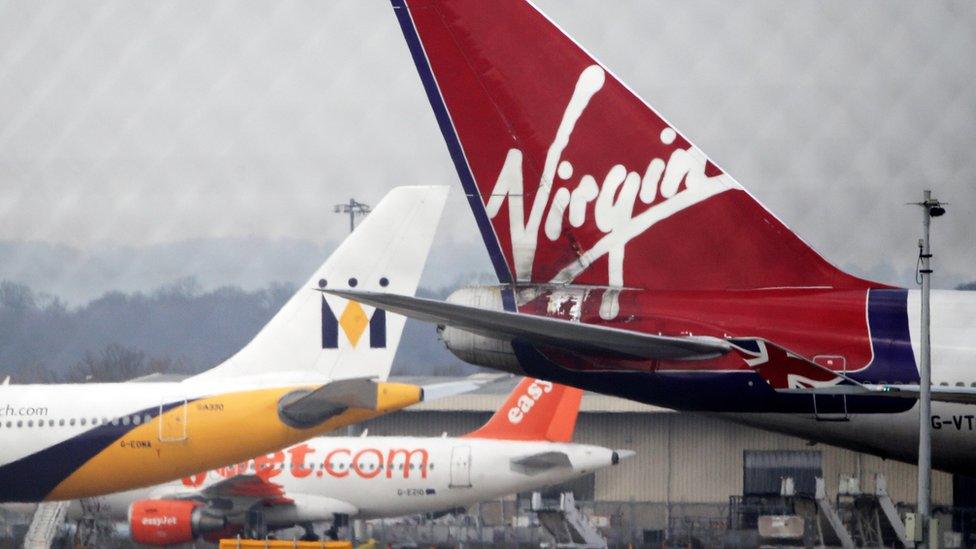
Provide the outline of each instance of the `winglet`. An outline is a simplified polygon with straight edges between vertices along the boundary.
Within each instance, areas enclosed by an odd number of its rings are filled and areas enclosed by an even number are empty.
[[[505,402],[495,413],[484,426],[468,434],[465,438],[480,438],[510,440],[546,440],[554,442],[571,442],[574,431],[583,391],[579,389],[530,378],[524,378],[515,388]]]

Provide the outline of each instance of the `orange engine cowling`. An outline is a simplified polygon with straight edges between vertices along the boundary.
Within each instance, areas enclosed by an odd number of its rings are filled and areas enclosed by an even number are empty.
[[[148,545],[166,545],[190,542],[201,535],[222,530],[227,525],[224,518],[208,513],[201,503],[185,500],[140,500],[132,503],[129,509],[130,537],[135,542]]]

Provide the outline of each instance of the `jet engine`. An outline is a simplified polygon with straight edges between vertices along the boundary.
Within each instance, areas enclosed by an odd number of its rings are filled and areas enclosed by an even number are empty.
[[[190,542],[202,535],[223,530],[226,526],[226,519],[209,513],[199,502],[185,500],[140,500],[132,503],[129,509],[130,536],[134,542],[149,545],[166,545]]]
[[[521,375],[523,373],[509,341],[476,334],[448,326],[438,325],[437,330],[438,335],[449,351],[462,360],[471,364],[509,372]],[[455,291],[446,299],[450,303],[493,310],[504,310],[500,287],[482,286],[462,288]]]

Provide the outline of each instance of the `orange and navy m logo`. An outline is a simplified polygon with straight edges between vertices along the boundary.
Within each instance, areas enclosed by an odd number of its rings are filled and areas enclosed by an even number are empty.
[[[338,348],[339,327],[343,331],[352,346],[356,347],[368,326],[369,332],[369,348],[386,348],[386,332],[385,311],[381,309],[375,309],[369,318],[361,305],[354,301],[347,301],[341,315],[337,318],[324,296],[322,296],[322,348],[327,349]]]

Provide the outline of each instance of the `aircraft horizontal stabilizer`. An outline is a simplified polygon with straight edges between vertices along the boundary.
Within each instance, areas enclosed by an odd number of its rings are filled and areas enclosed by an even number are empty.
[[[459,381],[439,383],[422,386],[422,401],[429,401],[462,394],[476,390],[483,386],[496,381],[499,379],[507,376],[503,374],[499,375],[493,375],[475,374],[465,379]]]
[[[722,339],[704,336],[673,337],[656,335],[532,315],[486,309],[402,295],[350,290],[321,290],[326,292],[419,320],[447,325],[488,337],[503,339],[518,339],[535,344],[555,346],[566,349],[585,352],[612,353],[621,357],[639,359],[692,360],[715,358],[730,351],[733,347]]]
[[[511,463],[513,467],[521,468],[527,472],[537,473],[553,468],[568,467],[572,467],[569,457],[565,452],[555,451],[548,451],[512,459]]]
[[[282,397],[278,405],[279,416],[284,423],[296,428],[307,428],[321,423],[350,409],[368,410],[375,412],[389,411],[420,402],[423,394],[423,388],[417,385],[379,381],[367,378],[348,378],[330,382],[315,389],[294,391]]]
[[[314,425],[341,413],[349,408],[376,409],[377,401],[378,383],[371,379],[363,378],[352,378],[330,382],[312,391],[291,393],[283,397],[279,405],[279,415],[287,424],[297,427],[306,427]]]
[[[368,378],[352,378],[333,381],[310,391],[297,391],[282,397],[278,407],[279,415],[287,424],[297,428],[304,428],[318,424],[351,408],[378,411],[384,407],[381,402],[381,395],[386,391],[417,393],[413,403],[467,393],[495,380],[497,376],[472,376],[467,379],[453,382],[438,383],[425,386],[378,381]]]

